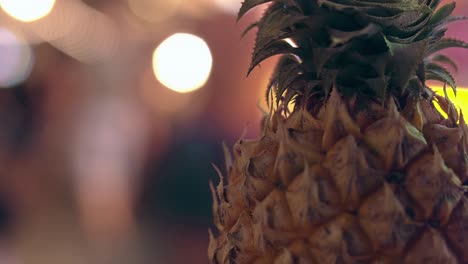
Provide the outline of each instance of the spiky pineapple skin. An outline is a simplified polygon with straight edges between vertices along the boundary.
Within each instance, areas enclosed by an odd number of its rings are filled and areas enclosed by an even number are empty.
[[[320,110],[315,113],[303,108],[296,108],[291,114],[273,113],[266,119],[262,136],[256,140],[239,140],[233,148],[233,156],[226,150],[226,178],[222,177],[216,191],[212,185],[214,202],[213,209],[217,230],[216,235],[210,231],[209,260],[215,264],[240,263],[272,263],[276,264],[311,263],[455,263],[468,263],[468,194],[466,184],[468,180],[468,128],[462,116],[457,113],[453,105],[442,97],[409,100],[404,109],[399,109],[391,99],[385,105],[371,104],[363,111],[356,110],[352,100],[346,100],[334,89]],[[443,118],[434,107],[435,98],[450,117]]]

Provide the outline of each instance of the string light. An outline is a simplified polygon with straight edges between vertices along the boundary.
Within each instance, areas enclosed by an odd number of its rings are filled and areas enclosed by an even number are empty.
[[[210,49],[204,40],[194,35],[185,33],[178,33],[171,36],[162,42],[153,53],[153,69],[157,78],[163,85],[176,92],[185,93],[200,89],[206,82],[210,74],[212,67],[212,57]]]
[[[56,0],[0,0],[0,5],[3,10],[9,15],[13,17],[18,20],[25,22],[30,22],[41,19],[49,14],[53,8]]]

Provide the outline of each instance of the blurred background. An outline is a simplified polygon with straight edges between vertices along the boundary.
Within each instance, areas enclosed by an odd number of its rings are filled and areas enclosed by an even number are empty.
[[[163,263],[207,263],[208,229],[211,225],[211,197],[207,181],[218,179],[211,163],[223,167],[222,142],[230,146],[242,135],[256,138],[262,113],[260,109],[266,107],[263,93],[276,59],[265,62],[246,79],[246,74],[254,39],[253,33],[240,40],[242,30],[261,15],[263,8],[257,8],[236,24],[235,19],[241,0],[0,0],[0,264]],[[461,68],[456,76],[460,86],[468,87],[468,51],[449,50]],[[456,22],[449,29],[449,36],[468,40],[467,22]],[[468,14],[468,3],[459,0],[456,14]],[[462,88],[457,101],[460,106],[467,103],[468,93]]]

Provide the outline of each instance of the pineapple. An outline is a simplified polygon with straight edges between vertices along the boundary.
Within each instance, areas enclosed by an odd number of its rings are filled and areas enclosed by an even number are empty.
[[[437,52],[450,47],[468,48],[465,42],[444,37],[447,23],[466,18],[451,15],[456,3],[441,4],[438,0],[245,0],[239,12],[239,18],[258,5],[271,2],[260,20],[247,29],[258,28],[256,42],[249,72],[262,61],[274,55],[281,55],[267,89],[267,97],[271,110],[264,118],[261,136],[255,140],[240,139],[229,152],[225,147],[227,176],[221,178],[216,191],[212,183],[214,220],[217,230],[215,235],[210,230],[209,261],[216,264],[239,263],[272,264],[307,263],[468,263],[468,128],[463,115],[444,94],[437,94],[428,87],[427,81],[441,81],[445,89],[456,89],[455,82],[448,68],[456,68],[452,59]],[[446,113],[441,115],[436,106]]]

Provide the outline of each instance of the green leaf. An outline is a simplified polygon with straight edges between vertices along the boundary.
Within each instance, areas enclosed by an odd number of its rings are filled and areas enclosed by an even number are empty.
[[[441,27],[443,32],[445,32],[444,27],[445,29],[448,24],[458,21],[464,20],[468,20],[468,16],[450,16],[446,18],[437,23],[431,25],[427,25],[424,30],[423,29],[424,33],[421,38],[432,37],[434,33],[441,30]]]
[[[405,36],[409,36],[417,34],[422,31],[423,31],[431,17],[431,12],[427,7],[423,7],[421,11],[404,12],[408,15],[402,15],[390,28],[389,32],[394,35],[398,37]]]
[[[290,65],[290,67],[283,69],[280,73],[278,77],[277,94],[280,95],[288,88],[290,84],[294,82],[302,73],[302,69],[300,64],[295,64],[297,65]]]
[[[380,100],[380,101],[384,101],[386,94],[389,78],[390,77],[383,75],[385,76],[380,76],[375,78],[361,79],[364,83],[365,82],[368,86]]]
[[[415,10],[421,7],[417,0],[400,0],[392,1],[388,0],[384,1],[369,1],[347,0],[316,0],[320,7],[323,5],[336,10],[343,11],[348,10],[363,11],[367,11],[371,9],[379,10],[392,11],[406,11]]]
[[[445,84],[447,83],[447,79],[442,76],[438,74],[435,74],[430,72],[426,72],[426,79],[428,80],[432,80],[439,81]]]
[[[408,31],[414,31],[420,28],[425,25],[424,20],[428,20],[432,10],[425,6],[417,6],[419,7],[406,10],[400,10],[391,16],[378,16],[370,14],[364,14],[364,16],[372,22],[373,22],[386,27],[393,27],[393,30]]]
[[[343,31],[335,29],[329,28],[328,31],[332,44],[331,42],[331,47],[335,47],[342,44],[346,43],[351,40],[358,37],[368,37],[377,33],[380,31],[380,27],[376,25],[371,23],[372,24],[369,24],[365,27],[361,29],[354,31]]]
[[[386,38],[391,42],[403,44],[410,44],[410,43],[424,39],[426,37],[420,37],[426,33],[424,29],[418,31],[413,34],[409,34],[409,36],[405,36],[401,37],[402,36],[397,36],[387,35]]]
[[[297,99],[298,93],[299,92],[292,89],[288,90],[287,89],[286,94],[282,98],[281,96],[277,99],[279,99],[277,103],[282,100],[283,105],[285,108],[286,111],[287,109],[287,107],[290,101],[295,100],[296,97]]]
[[[433,25],[439,23],[446,18],[452,13],[455,8],[456,4],[455,2],[452,2],[444,5],[435,12],[429,21],[428,25]]]
[[[273,87],[276,87],[276,98],[278,99],[282,95],[284,91],[303,71],[302,66],[297,60],[294,56],[288,54],[282,56],[278,62],[272,75],[266,92],[267,96],[267,101],[269,104],[269,95]]]
[[[313,68],[316,73],[316,76],[319,76],[321,74],[323,67],[327,62],[330,59],[340,51],[343,49],[339,48],[313,48],[312,51],[312,60],[311,58],[312,66]]]
[[[435,63],[430,63],[426,65],[426,80],[435,80],[443,82],[443,83],[447,83],[451,86],[453,90],[455,95],[456,95],[456,84],[454,79],[450,72],[442,66]]]
[[[432,55],[445,48],[456,47],[468,48],[468,43],[452,39],[444,39],[446,24],[466,18],[450,16],[456,4],[452,3],[441,6],[441,0],[244,0],[238,15],[238,20],[251,9],[261,4],[270,3],[261,20],[252,24],[244,31],[244,35],[254,28],[258,27],[251,63],[248,74],[260,63],[271,56],[283,54],[275,69],[267,89],[267,95],[276,95],[276,99],[286,104],[295,98],[302,102],[308,97],[308,84],[314,82],[314,92],[326,97],[333,85],[337,85],[344,96],[355,96],[383,101],[390,96],[406,96],[408,92],[418,94],[424,87],[425,78],[441,81],[454,87],[455,83],[450,72],[441,65],[456,69],[455,63],[445,55]],[[293,48],[283,40],[287,38],[293,39],[297,46]]]
[[[251,65],[248,71],[250,73],[255,66],[262,61],[267,58],[274,55],[288,53],[294,50],[286,43],[283,40],[291,35],[290,31],[295,24],[305,20],[306,19],[297,8],[289,6],[284,6],[281,2],[276,2],[268,8],[265,14],[258,25],[259,30],[258,30],[253,53]]]
[[[446,38],[437,42],[430,47],[427,52],[425,56],[430,55],[441,50],[449,48],[464,48],[468,49],[468,43],[461,40],[459,40],[451,38]]]
[[[395,55],[395,53],[397,50],[405,48],[405,47],[410,44],[404,44],[393,42],[392,42],[385,36],[383,36],[385,42],[389,50],[390,55],[393,56]]]
[[[282,4],[278,2],[270,6],[258,24],[259,29],[256,37],[254,50],[254,54],[257,53],[273,42],[289,37],[291,29],[295,24],[306,19],[299,12],[296,8],[286,7]]]
[[[330,92],[331,92],[332,87],[335,83],[336,78],[339,72],[338,70],[333,70],[323,69],[321,73],[322,87],[324,92],[327,97]]]
[[[430,2],[428,6],[432,9],[433,9],[433,10],[437,8],[438,6],[442,1],[443,0],[434,0],[430,1]]]
[[[449,57],[445,55],[441,54],[438,54],[431,58],[430,61],[443,63],[448,65],[452,67],[456,73],[457,71],[458,73],[458,67],[456,63]]]
[[[440,21],[436,23],[431,25],[427,25],[425,29],[425,32],[431,32],[438,28],[445,26],[446,26],[451,23],[462,20],[468,20],[468,16],[449,16]]]
[[[447,83],[444,83],[443,87],[443,91],[444,93],[445,99],[449,100],[449,99],[446,87],[447,85]]]
[[[421,92],[422,91],[424,90],[424,86],[421,81],[418,77],[413,77],[408,83],[407,89],[410,94],[418,96]]]
[[[441,21],[438,25],[441,26],[439,25],[444,25],[450,23],[463,20],[468,20],[468,16],[451,16],[449,17],[448,17]]]
[[[258,21],[256,22],[255,22],[251,24],[247,27],[244,30],[241,35],[241,39],[242,38],[249,32],[254,28],[258,27],[259,25],[259,21]]]
[[[242,4],[237,16],[237,21],[239,21],[245,14],[246,13],[253,8],[259,5],[273,1],[274,0],[245,0]]]
[[[409,80],[414,76],[418,67],[423,61],[424,56],[427,45],[427,41],[425,40],[420,41],[409,44],[405,44],[393,43],[389,41],[384,37],[386,43],[389,49],[390,54],[392,55],[390,64],[388,66],[392,71],[390,77],[390,88],[397,89],[401,91],[401,92],[405,91],[407,85]]]
[[[268,46],[260,50],[259,50],[252,55],[252,59],[250,67],[249,67],[247,75],[249,75],[254,68],[260,63],[266,59],[275,55],[291,53],[292,53],[293,55],[296,50],[296,48],[291,47],[289,44],[282,40],[278,40],[269,44]]]

